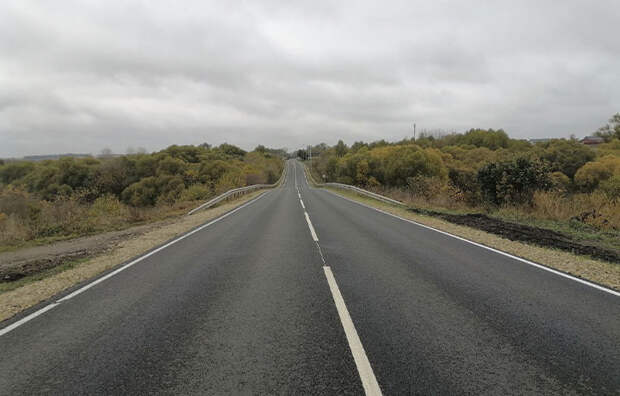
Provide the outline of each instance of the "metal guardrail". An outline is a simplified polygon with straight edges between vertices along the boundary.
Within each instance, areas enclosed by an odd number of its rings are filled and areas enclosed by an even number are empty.
[[[310,171],[304,163],[304,168],[312,183],[319,187],[323,187],[325,186],[338,188],[353,191],[359,194],[367,196],[384,202],[401,206],[406,206],[404,203],[358,187],[346,184],[329,182],[327,183],[319,183],[315,181]]]
[[[287,171],[287,167],[285,163],[281,176],[278,181],[272,184],[257,184],[233,189],[229,190],[224,193],[217,196],[197,207],[188,212],[187,215],[191,215],[196,212],[200,210],[209,208],[227,199],[237,197],[252,191],[261,189],[272,188],[276,187],[282,183],[286,175]]]
[[[407,206],[401,202],[384,196],[376,193],[371,192],[355,186],[345,184],[337,183],[325,183],[326,186],[339,188],[354,191],[358,193],[384,202],[401,206]]]

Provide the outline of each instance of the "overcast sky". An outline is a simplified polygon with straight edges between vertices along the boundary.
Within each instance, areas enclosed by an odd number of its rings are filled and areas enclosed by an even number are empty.
[[[585,136],[620,110],[620,1],[375,1],[294,2],[290,1],[51,1],[3,0],[0,4],[0,157],[69,152],[99,153],[104,147],[123,154],[129,146],[157,150],[172,144],[231,143],[249,149],[259,144],[294,149],[309,143],[383,139],[394,140],[411,135],[414,121],[419,128],[462,131],[474,127],[504,129],[514,138]]]

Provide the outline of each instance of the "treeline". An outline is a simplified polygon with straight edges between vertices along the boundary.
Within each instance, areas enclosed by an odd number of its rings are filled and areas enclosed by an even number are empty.
[[[357,142],[349,147],[341,141],[331,147],[323,144],[312,147],[312,165],[314,176],[328,182],[337,182],[356,185],[375,190],[407,192],[417,199],[447,207],[470,207],[535,206],[542,199],[568,202],[575,199],[582,201],[593,198],[604,203],[608,212],[617,211],[611,223],[618,225],[618,202],[620,198],[620,139],[609,134],[606,142],[593,149],[574,139],[555,139],[547,142],[534,144],[524,140],[511,139],[503,130],[473,129],[465,133],[438,137],[428,136],[391,143],[380,141],[371,143]],[[300,149],[296,154],[303,159],[310,157],[306,151]],[[609,129],[620,131],[620,121]],[[579,210],[586,208],[590,204],[586,203]],[[611,121],[620,120],[616,115]],[[600,207],[591,207],[595,212]]]
[[[151,206],[161,203],[171,204],[180,199],[189,200],[202,199],[211,195],[236,187],[261,183],[274,183],[278,178],[282,169],[282,162],[281,158],[268,152],[265,148],[260,146],[254,151],[248,153],[233,145],[223,144],[212,149],[208,145],[200,146],[172,146],[154,154],[138,154],[107,158],[88,158],[82,159],[66,158],[37,162],[13,162],[0,166],[0,190],[9,187],[22,189],[44,200],[54,200],[77,193],[86,201],[93,201],[99,197],[107,194],[114,195],[123,202],[136,207]]]
[[[279,180],[283,167],[283,150],[274,150],[260,146],[250,153],[226,143],[216,147],[204,144],[199,146],[171,146],[157,153],[98,158],[66,158],[36,162],[10,162],[0,165],[0,242],[26,240],[41,237],[87,233],[123,226],[128,222],[149,220],[160,218],[183,203],[206,199],[214,195],[233,188],[254,184],[269,184]]]
[[[369,144],[358,142],[348,147],[341,141],[334,147],[317,146],[313,148],[313,169],[326,180],[369,187],[405,187],[423,192],[432,184],[447,184],[454,189],[454,193],[473,203],[482,200],[492,204],[523,203],[531,202],[534,191],[554,189],[568,193],[602,191],[611,199],[617,199],[620,195],[620,141],[616,139],[601,145],[597,151],[574,140],[559,139],[537,144],[511,139],[501,130],[472,130],[464,134],[448,136],[440,139],[423,137],[417,140],[404,140],[396,143],[376,142]],[[300,157],[306,158],[306,153],[299,152]]]

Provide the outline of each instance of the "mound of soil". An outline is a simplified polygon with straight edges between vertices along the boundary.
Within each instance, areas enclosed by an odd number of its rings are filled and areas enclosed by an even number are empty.
[[[413,208],[407,209],[415,213],[437,217],[455,224],[462,225],[480,230],[497,235],[510,240],[524,242],[544,247],[554,248],[581,255],[587,255],[594,258],[616,263],[620,263],[620,256],[619,252],[597,246],[585,244],[575,241],[569,236],[562,233],[547,229],[509,222],[487,216],[483,214],[467,214],[463,215],[449,214],[428,210]]]

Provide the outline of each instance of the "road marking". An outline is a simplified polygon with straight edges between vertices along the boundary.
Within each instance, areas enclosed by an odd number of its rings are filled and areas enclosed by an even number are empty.
[[[451,237],[462,241],[516,260],[529,265],[552,273],[594,288],[613,295],[620,297],[620,292],[616,291],[580,278],[578,278],[563,272],[528,260],[511,254],[461,237],[417,222],[388,212],[337,194],[328,190],[323,190],[338,197],[384,214],[401,220]]]
[[[341,323],[344,329],[346,337],[361,379],[364,390],[366,395],[381,395],[382,393],[371,366],[357,332],[351,318],[334,276],[329,266],[322,266],[329,285],[330,290],[340,318]]]
[[[157,253],[181,240],[182,240],[223,219],[251,204],[270,193],[271,192],[263,192],[262,194],[246,203],[199,227],[141,256],[113,271],[93,281],[64,297],[38,310],[16,322],[0,330],[0,336],[9,332],[57,306],[66,301],[82,293],[96,285],[114,276],[132,266]]]
[[[58,302],[63,302],[72,298],[80,294],[99,283],[104,281],[141,261],[180,241],[225,218],[253,203],[265,195],[264,193],[258,197],[229,212],[185,234],[146,254],[136,259],[114,271],[96,280],[85,286],[58,300]]]
[[[304,214],[308,225],[313,239],[316,242],[320,241],[319,240],[311,221],[307,212],[304,211]]]
[[[300,202],[303,209],[307,209],[306,208],[302,199],[300,197]]]
[[[380,396],[382,393],[375,376],[352,320],[333,274],[330,267],[326,265],[326,261],[323,255],[318,238],[309,216],[305,209],[304,204],[300,197],[300,202],[304,210],[304,215],[311,233],[312,237],[316,244],[323,264],[323,269],[342,325],[362,383],[366,395],[373,396]]]
[[[0,336],[6,334],[25,323],[50,310],[59,305],[59,303],[52,303],[39,310],[38,310],[31,314],[12,324],[0,330]]]
[[[297,177],[297,168],[293,163],[295,178],[295,188],[299,188],[296,186],[298,186]]]

